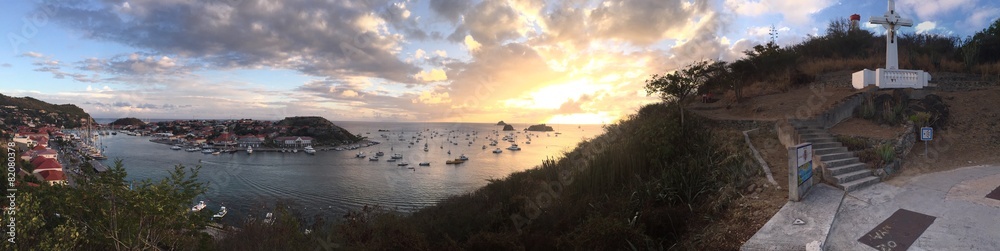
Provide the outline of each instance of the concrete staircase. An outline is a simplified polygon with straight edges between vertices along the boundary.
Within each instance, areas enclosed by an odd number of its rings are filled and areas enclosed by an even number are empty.
[[[809,142],[813,144],[813,149],[815,153],[814,160],[823,170],[823,179],[835,186],[846,191],[852,191],[881,181],[878,177],[873,175],[867,164],[861,162],[858,158],[831,135],[828,130],[815,121],[790,121],[798,135],[801,142]]]

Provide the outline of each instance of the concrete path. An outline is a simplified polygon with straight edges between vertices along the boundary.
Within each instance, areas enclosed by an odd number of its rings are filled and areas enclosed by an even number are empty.
[[[824,242],[833,222],[839,205],[844,196],[844,191],[822,183],[816,185],[810,190],[802,201],[798,202],[788,201],[753,237],[741,246],[741,250],[805,250],[808,244],[814,243],[817,247]]]
[[[1000,250],[1000,200],[985,197],[1000,186],[1000,166],[976,166],[922,175],[901,186],[881,183],[855,191],[850,192],[844,200],[831,229],[825,249],[830,250]],[[929,226],[919,224],[915,227],[909,224],[919,220],[912,218],[887,222],[887,218],[895,214],[912,214],[912,212],[925,215],[917,218],[931,219]],[[861,243],[862,239],[876,245]]]

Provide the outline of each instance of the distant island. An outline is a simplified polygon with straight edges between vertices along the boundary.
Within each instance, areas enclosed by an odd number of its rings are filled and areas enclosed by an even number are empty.
[[[136,127],[145,125],[146,123],[139,119],[131,117],[126,117],[128,118],[122,118],[118,119],[111,123],[110,124],[110,125],[115,126],[122,126],[120,127],[132,126]]]
[[[531,131],[554,131],[554,129],[550,126],[545,125],[547,124],[539,124],[537,125],[532,125],[530,126],[526,129],[524,130]]]
[[[503,121],[502,120],[500,121],[495,125],[501,126],[504,125],[508,125]]]
[[[514,129],[512,125],[506,124],[505,124],[503,128],[503,131],[514,131]]]

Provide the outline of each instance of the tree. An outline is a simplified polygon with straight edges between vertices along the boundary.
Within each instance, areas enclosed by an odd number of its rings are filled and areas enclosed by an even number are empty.
[[[712,67],[715,64],[710,61],[700,61],[688,65],[683,69],[664,75],[654,74],[650,79],[646,80],[645,88],[648,95],[657,94],[666,102],[676,102],[681,112],[681,123],[683,128],[684,120],[684,105],[690,96],[694,95],[701,85],[702,86],[712,76],[708,75],[718,68]]]
[[[74,176],[75,187],[43,184],[38,187],[21,186],[18,191],[23,194],[15,215],[25,224],[18,223],[18,238],[16,243],[5,242],[3,250],[25,250],[37,248],[43,250],[119,250],[176,249],[185,250],[202,249],[198,246],[210,237],[202,231],[208,222],[210,212],[191,213],[188,207],[195,197],[205,192],[205,185],[197,181],[198,168],[175,167],[168,178],[157,181],[144,180],[131,187],[125,180],[126,174],[120,160],[107,171],[86,176]]]

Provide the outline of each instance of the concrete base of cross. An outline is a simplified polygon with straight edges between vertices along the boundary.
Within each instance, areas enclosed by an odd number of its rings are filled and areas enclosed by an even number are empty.
[[[931,79],[930,74],[921,70],[884,69],[880,68],[874,71],[866,69],[856,72],[852,74],[852,86],[857,89],[862,89],[871,84],[883,89],[902,88],[908,88],[921,89],[928,86],[928,83]]]

